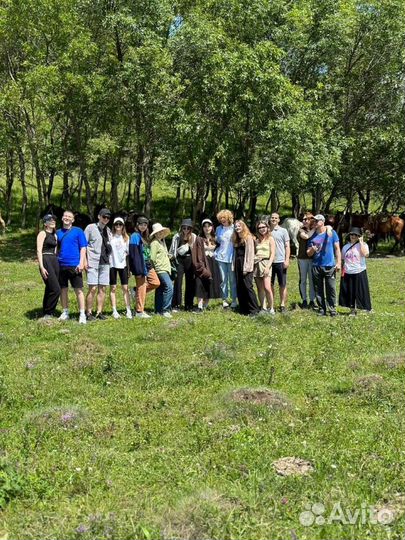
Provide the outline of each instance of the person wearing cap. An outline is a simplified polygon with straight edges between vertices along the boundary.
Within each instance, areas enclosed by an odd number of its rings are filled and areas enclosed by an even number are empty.
[[[52,214],[46,214],[43,219],[44,229],[38,233],[36,241],[38,263],[41,276],[45,284],[45,288],[43,300],[43,319],[50,319],[54,317],[57,304],[59,300],[60,293],[59,276],[59,265],[57,255],[56,217]]]
[[[119,319],[120,316],[117,310],[116,294],[117,282],[117,277],[119,277],[126,307],[126,317],[132,320],[132,314],[130,302],[130,297],[128,287],[129,275],[128,266],[129,238],[125,228],[124,218],[120,217],[116,217],[113,222],[112,230],[110,264],[110,296],[112,308],[112,314],[115,319]]]
[[[196,290],[196,296],[198,300],[198,310],[202,311],[207,308],[209,299],[221,298],[221,291],[220,286],[221,280],[219,267],[214,254],[216,247],[215,234],[213,224],[211,220],[207,218],[202,221],[202,227],[201,234],[197,237],[192,249],[192,259],[195,272]]]
[[[197,236],[192,231],[193,227],[193,223],[191,219],[184,219],[181,224],[180,231],[174,235],[169,251],[169,256],[174,262],[176,267],[177,273],[174,283],[174,289],[172,303],[173,309],[179,309],[182,305],[182,291],[183,277],[185,277],[185,299],[184,303],[185,309],[189,311],[193,309],[193,305],[195,293],[195,285],[194,268],[192,262],[192,249]]]
[[[340,272],[341,260],[341,254],[338,235],[334,230],[329,235],[325,223],[325,218],[321,213],[314,216],[315,228],[315,233],[308,241],[307,253],[312,259],[312,273],[317,303],[319,308],[319,315],[326,315],[328,310],[332,317],[337,315],[336,306],[336,272]]]
[[[146,294],[157,288],[160,284],[159,278],[151,263],[150,254],[149,221],[147,217],[140,215],[137,219],[135,228],[135,232],[131,236],[129,246],[129,261],[131,273],[135,276],[136,288],[135,287],[136,309],[135,318],[150,318],[150,315],[145,312],[145,308]]]
[[[59,278],[59,282],[61,289],[60,297],[63,311],[59,318],[62,322],[69,319],[68,291],[69,282],[74,289],[76,296],[79,309],[79,324],[86,324],[85,307],[85,299],[83,291],[83,282],[82,273],[87,267],[86,253],[87,241],[83,231],[79,227],[73,226],[75,218],[73,211],[66,209],[62,216],[62,228],[57,230],[58,246]]]
[[[170,229],[164,227],[159,223],[154,223],[150,237],[150,260],[159,278],[160,284],[155,293],[155,312],[159,315],[172,319],[171,311],[173,292],[173,284],[170,276],[171,272],[171,265],[166,244],[164,239],[170,234]]]
[[[221,288],[223,304],[224,309],[230,307],[233,309],[237,307],[237,300],[236,279],[233,264],[234,248],[232,238],[234,231],[233,221],[234,221],[233,213],[227,209],[219,211],[216,217],[220,224],[216,229],[216,236],[217,248],[215,252],[215,258],[218,263],[221,275]],[[229,306],[229,293],[231,297],[231,303]]]
[[[274,298],[274,286],[276,277],[279,285],[280,305],[280,310],[283,314],[286,310],[287,292],[287,270],[289,266],[290,258],[290,239],[287,230],[280,226],[280,215],[276,212],[272,212],[270,219],[270,226],[271,234],[275,242],[275,251],[274,260],[272,264],[272,270],[271,281],[273,296]]]
[[[355,316],[358,309],[369,311],[372,310],[366,266],[366,259],[369,255],[369,249],[367,243],[364,242],[361,229],[354,226],[350,231],[348,237],[348,241],[342,249],[342,257],[343,263],[339,297],[339,305],[350,308],[349,316]]]
[[[94,223],[87,226],[84,232],[88,243],[87,250],[87,256],[88,266],[87,270],[88,292],[86,299],[87,321],[108,319],[103,313],[103,311],[107,287],[110,283],[110,262],[112,233],[107,224],[110,220],[111,216],[110,210],[106,208],[102,208],[98,215],[98,223]],[[97,291],[97,309],[96,316],[93,316],[92,311],[95,296]]]

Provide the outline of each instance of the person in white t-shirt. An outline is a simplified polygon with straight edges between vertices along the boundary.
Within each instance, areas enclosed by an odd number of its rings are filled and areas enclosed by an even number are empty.
[[[339,305],[350,308],[350,316],[356,316],[356,309],[361,309],[371,311],[371,304],[368,280],[366,268],[366,258],[369,254],[368,244],[364,242],[360,228],[354,227],[350,230],[349,237],[349,242],[345,244],[342,250],[342,274],[339,298]]]
[[[119,319],[120,316],[117,310],[116,294],[117,282],[117,276],[119,275],[121,285],[126,306],[126,317],[132,320],[132,313],[130,303],[130,298],[128,286],[129,275],[127,258],[129,251],[129,238],[126,232],[124,221],[120,216],[114,219],[112,230],[112,237],[110,242],[112,250],[110,257],[110,296],[113,312],[112,314],[115,319]]]

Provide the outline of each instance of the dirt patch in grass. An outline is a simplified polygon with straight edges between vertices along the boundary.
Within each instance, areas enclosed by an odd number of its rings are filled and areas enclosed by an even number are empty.
[[[85,370],[89,368],[93,368],[101,359],[107,355],[107,351],[103,346],[96,342],[88,339],[76,342],[72,347],[73,351],[73,355],[72,360],[73,368],[79,370]]]
[[[273,462],[273,465],[277,473],[282,476],[304,476],[308,475],[314,471],[314,467],[310,462],[300,458],[294,457],[285,457],[280,459]]]
[[[356,379],[354,386],[354,392],[361,394],[369,392],[374,392],[378,390],[383,388],[385,384],[384,378],[377,374],[372,374],[363,376]]]
[[[87,416],[86,412],[82,409],[72,406],[73,407],[66,406],[68,407],[55,407],[38,411],[28,417],[26,423],[26,429],[30,430],[31,429],[38,430],[42,432],[54,429],[59,429],[70,430],[79,428],[84,422]]]
[[[268,389],[241,388],[231,392],[229,396],[232,401],[236,403],[241,404],[264,405],[271,409],[276,410],[289,409],[291,405],[290,401],[281,393],[277,391]]]
[[[376,359],[374,363],[377,366],[381,367],[385,367],[389,369],[396,369],[405,368],[405,351],[400,353],[392,354],[385,355]]]
[[[213,538],[215,531],[221,523],[230,519],[233,513],[238,510],[239,506],[237,502],[232,501],[214,490],[208,489],[182,500],[176,508],[168,512],[162,526],[162,536],[164,540],[174,539],[191,540],[203,540]]]
[[[405,513],[405,493],[396,493],[392,498],[381,503],[375,506],[375,511],[377,519],[380,524],[389,524],[400,517]]]

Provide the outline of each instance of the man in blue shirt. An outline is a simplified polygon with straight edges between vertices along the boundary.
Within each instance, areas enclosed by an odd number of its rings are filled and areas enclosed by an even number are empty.
[[[332,316],[337,316],[336,305],[336,272],[339,272],[341,267],[341,254],[338,236],[336,232],[332,230],[332,234],[328,235],[325,223],[325,217],[319,214],[314,217],[316,232],[308,241],[307,255],[312,257],[312,269],[313,281],[320,315],[326,315],[327,308]]]
[[[83,290],[83,285],[82,272],[86,267],[86,253],[87,241],[83,231],[79,228],[73,226],[74,218],[73,212],[69,210],[65,210],[62,219],[62,228],[57,231],[59,251],[58,259],[60,268],[59,280],[61,289],[61,302],[63,311],[59,319],[64,321],[69,319],[68,298],[68,286],[69,282],[74,289],[77,299],[79,310],[79,324],[86,324],[85,307],[85,300]]]

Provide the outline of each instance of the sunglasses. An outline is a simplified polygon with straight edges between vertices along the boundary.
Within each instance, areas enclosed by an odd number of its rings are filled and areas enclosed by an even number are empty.
[[[184,230],[191,230],[192,228],[193,227],[184,226],[180,227]]]
[[[109,221],[110,217],[111,216],[106,215],[102,215],[101,218],[104,219],[108,219]]]
[[[258,230],[265,230],[268,228],[265,226],[260,226],[262,227],[258,227]]]
[[[115,227],[123,227],[123,224],[119,223],[117,223],[116,222]]]

